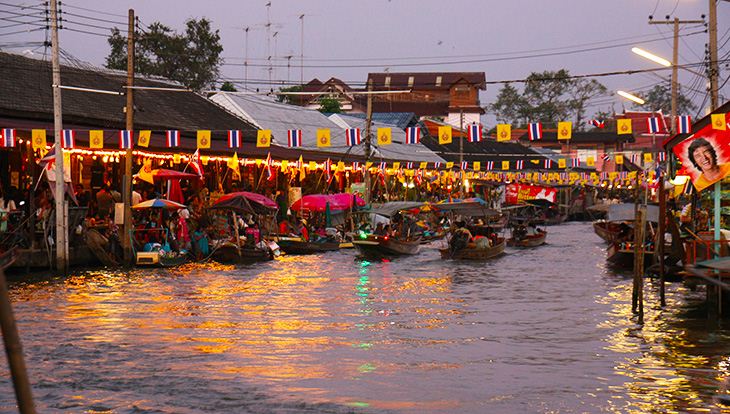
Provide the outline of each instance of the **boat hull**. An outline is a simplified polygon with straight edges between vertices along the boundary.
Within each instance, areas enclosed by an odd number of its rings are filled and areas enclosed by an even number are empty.
[[[618,240],[620,231],[619,224],[614,222],[601,221],[593,222],[593,228],[595,233],[605,241],[609,243],[612,243]]]
[[[354,240],[353,244],[362,255],[380,257],[387,256],[414,255],[420,253],[420,240],[408,241],[404,241],[378,236],[370,236],[366,239],[362,240]]]
[[[236,264],[240,263],[245,264],[273,260],[272,252],[256,248],[243,247],[239,250],[238,246],[232,243],[226,243],[217,247],[212,254],[213,260],[223,264]]]
[[[336,251],[340,249],[340,242],[307,242],[299,239],[285,238],[279,238],[277,243],[284,253],[292,255],[299,255],[314,254],[332,251]]]
[[[546,240],[546,232],[540,232],[542,233],[531,235],[525,236],[525,238],[519,240],[512,238],[508,239],[507,245],[511,247],[521,247],[526,248],[533,247],[537,247],[544,244]]]
[[[465,260],[488,260],[499,256],[504,253],[506,243],[504,239],[501,239],[498,243],[493,246],[481,249],[475,247],[471,247],[451,252],[451,248],[439,249],[442,259]]]

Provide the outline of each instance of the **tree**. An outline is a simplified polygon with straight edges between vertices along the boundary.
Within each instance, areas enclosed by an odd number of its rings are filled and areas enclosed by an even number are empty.
[[[289,104],[293,104],[297,105],[300,100],[298,96],[294,95],[278,94],[276,99],[280,102],[284,102]],[[303,89],[301,85],[292,86],[280,88],[279,92],[301,92]]]
[[[671,114],[671,85],[666,83],[662,84],[656,85],[646,93],[647,94],[643,97],[646,103],[642,105],[634,104],[634,108],[639,109],[655,111],[661,110],[665,114]],[[677,95],[677,115],[688,114],[694,112],[697,108],[693,102],[683,95],[680,88]]]
[[[494,103],[488,107],[495,115],[499,123],[509,123],[517,125],[525,122],[525,111],[526,103],[518,90],[509,84],[505,84],[503,88],[500,91]]]
[[[336,98],[330,97],[323,97],[319,99],[320,107],[317,109],[321,112],[326,113],[341,113],[341,106],[340,102]]]
[[[223,83],[220,88],[221,91],[232,92],[237,92],[237,90],[234,85],[230,82],[227,81]]]
[[[219,74],[219,68],[222,62],[221,53],[223,49],[218,30],[212,31],[210,21],[204,18],[199,20],[191,19],[187,21],[184,35],[177,33],[170,28],[158,22],[152,23],[146,32],[136,37],[135,52],[135,72],[144,75],[164,77],[179,82],[189,88],[198,91],[212,87]],[[123,37],[118,29],[114,28],[108,40],[111,50],[106,59],[106,67],[111,69],[126,70],[127,62],[127,38]]]
[[[533,72],[526,79],[522,94],[510,84],[503,86],[494,103],[488,106],[500,122],[511,123],[519,127],[524,126],[529,122],[540,122],[553,126],[562,121],[575,118],[577,130],[582,130],[584,124],[586,105],[589,100],[595,97],[606,93],[606,88],[600,82],[593,80],[571,78],[568,70],[563,69],[556,71]]]

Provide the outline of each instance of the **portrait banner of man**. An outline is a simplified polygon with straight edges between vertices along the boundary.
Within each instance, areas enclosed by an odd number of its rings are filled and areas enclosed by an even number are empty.
[[[673,151],[682,163],[697,191],[701,191],[726,177],[730,176],[730,131],[713,129],[708,125],[674,147]]]

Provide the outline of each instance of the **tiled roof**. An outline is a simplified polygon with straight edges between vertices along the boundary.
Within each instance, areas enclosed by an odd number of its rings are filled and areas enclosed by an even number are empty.
[[[150,129],[154,130],[177,129],[183,134],[192,134],[199,129],[222,130],[233,129],[242,130],[245,140],[253,143],[256,133],[253,126],[226,111],[202,96],[192,92],[175,92],[152,90],[134,90],[135,114],[135,129]],[[44,121],[53,121],[53,105],[51,63],[13,54],[0,53],[0,66],[2,70],[0,81],[0,117]],[[64,89],[62,95],[63,121],[68,123],[99,128],[122,129],[125,125],[125,115],[123,111],[126,103],[126,96],[84,92]],[[121,92],[126,82],[126,75],[103,70],[78,69],[64,66],[61,70],[62,85]],[[135,86],[170,87],[170,82],[145,79],[135,79]]]

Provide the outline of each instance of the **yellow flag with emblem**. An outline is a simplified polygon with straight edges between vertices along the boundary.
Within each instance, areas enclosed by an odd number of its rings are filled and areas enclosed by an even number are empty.
[[[645,153],[644,152],[643,157],[644,163],[649,163],[653,162],[653,160],[652,153],[647,153],[649,152]]]
[[[103,130],[89,130],[89,142],[90,148],[95,149],[99,149],[103,148],[103,143],[104,139],[103,134],[104,134]]]
[[[317,146],[320,147],[330,147],[331,145],[330,137],[331,137],[330,133],[330,129],[318,129],[317,132]]]
[[[586,160],[586,162],[587,166],[591,167],[595,166],[595,158],[592,156],[588,156]]]
[[[429,163],[425,162],[420,162],[419,168],[421,169],[425,169],[427,168],[427,164]]]
[[[211,140],[211,131],[209,130],[198,130],[197,133],[197,148],[205,149],[209,149],[210,148]]]
[[[448,144],[452,143],[452,127],[450,126],[441,126],[438,128],[439,140],[439,144]]]
[[[394,162],[393,165],[393,169],[397,170],[398,169],[400,168],[400,162]]]
[[[502,170],[509,170],[509,161],[502,161]]]
[[[142,167],[138,172],[137,176],[138,178],[151,184],[155,184],[154,183],[152,172],[152,159],[145,159]]]
[[[339,161],[337,164],[336,171],[339,172],[344,172],[345,170],[345,164],[343,161]]]
[[[446,165],[446,169],[450,169],[453,168],[454,163],[452,162],[447,162]]]
[[[632,120],[630,119],[618,119],[617,122],[617,134],[619,135],[628,134],[632,134]]]
[[[476,171],[480,171],[480,162],[478,161],[474,161],[473,164],[473,170]]]
[[[377,141],[378,145],[390,145],[392,142],[392,133],[391,128],[377,128]]]
[[[308,169],[311,171],[313,171],[317,169],[317,163],[314,161],[310,161],[308,164]]]
[[[568,121],[564,121],[562,122],[558,122],[557,135],[557,140],[567,140],[571,139],[572,135],[572,122]]]
[[[181,160],[181,158],[180,154],[173,154],[173,163],[176,164],[180,164]]]
[[[566,159],[562,158],[561,157],[558,161],[558,168],[562,169],[566,168]]]
[[[257,133],[257,147],[262,148],[270,147],[271,139],[271,130],[258,130]]]
[[[624,158],[622,154],[615,154],[614,158],[615,162],[617,165],[621,165],[624,164]]]
[[[510,141],[511,137],[511,124],[497,124],[496,129],[496,137],[498,142],[503,142]]]
[[[148,147],[150,142],[151,136],[151,131],[149,130],[141,130],[139,133],[138,142],[138,146],[143,147]]]
[[[46,129],[32,129],[32,146],[33,150],[41,149],[45,150],[47,144],[46,139]]]
[[[712,129],[719,130],[726,130],[725,114],[723,113],[719,113],[721,114],[711,114]]]

